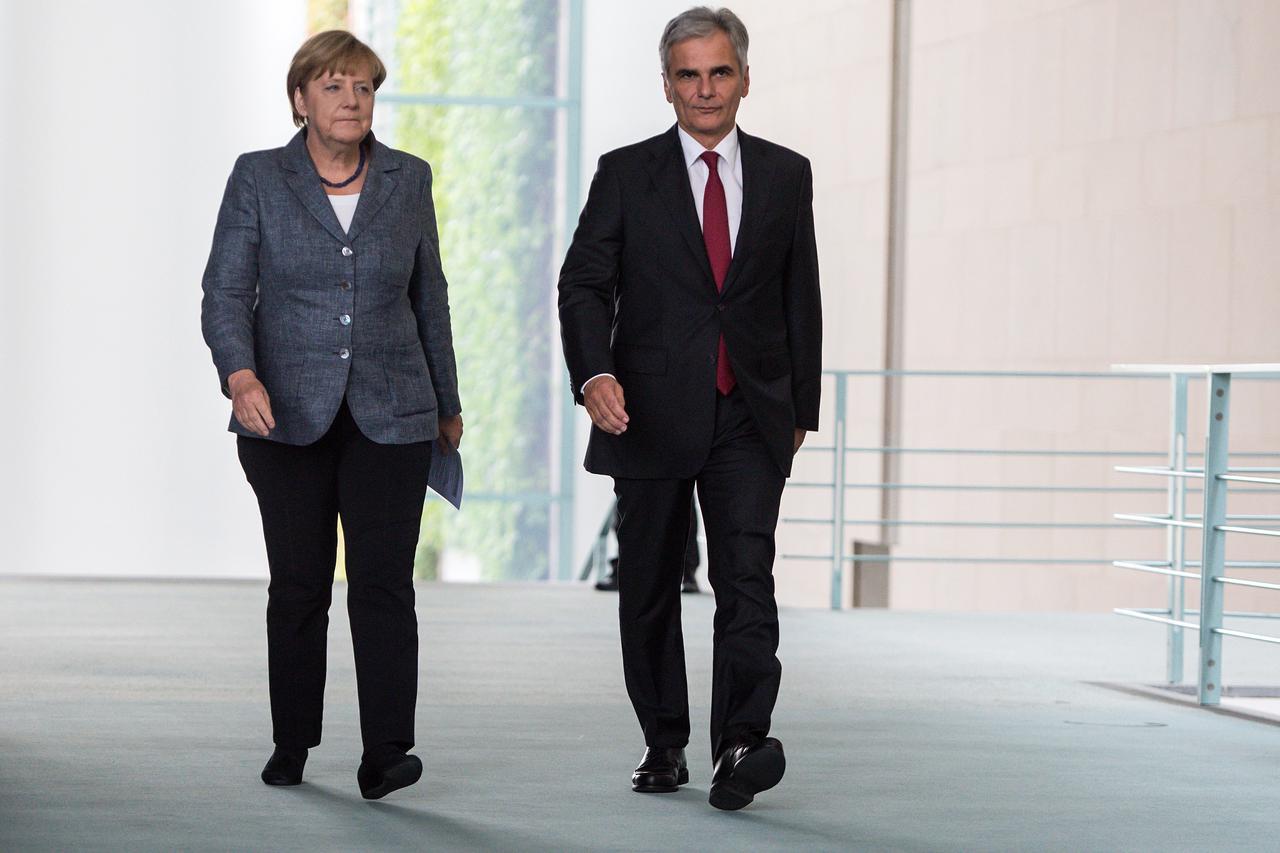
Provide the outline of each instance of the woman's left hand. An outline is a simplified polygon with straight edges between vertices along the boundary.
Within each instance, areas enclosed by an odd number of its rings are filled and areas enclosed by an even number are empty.
[[[463,433],[463,420],[461,415],[439,418],[439,440],[444,445],[443,449],[447,452],[457,449],[460,445]]]

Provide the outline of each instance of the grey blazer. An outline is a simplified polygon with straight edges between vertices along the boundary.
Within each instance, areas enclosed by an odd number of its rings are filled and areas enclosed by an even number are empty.
[[[276,426],[269,439],[293,445],[311,444],[327,432],[345,395],[356,423],[367,437],[378,443],[401,444],[435,439],[439,418],[461,413],[445,277],[442,272],[428,163],[369,138],[371,152],[362,193],[348,233],[343,232],[305,147],[305,131],[301,131],[285,147],[240,155],[226,187],[203,280],[202,329],[226,396],[228,375],[245,368],[253,369],[269,394]],[[240,435],[253,436],[232,416],[229,429]]]

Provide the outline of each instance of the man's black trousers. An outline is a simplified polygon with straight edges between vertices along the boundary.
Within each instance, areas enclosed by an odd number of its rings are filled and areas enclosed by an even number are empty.
[[[348,588],[347,600],[354,650],[362,739],[366,757],[377,756],[390,749],[407,750],[413,745],[418,643],[413,580],[413,567],[430,467],[430,442],[395,445],[376,444],[361,433],[344,401],[330,430],[313,445],[293,446],[256,438],[238,437],[238,455],[261,510],[270,574],[267,611],[268,664],[274,742],[281,747],[308,748],[320,743],[326,667],[326,635],[335,567],[338,517],[342,519]]]
[[[759,435],[740,390],[718,397],[713,445],[703,469],[690,479],[614,479],[618,501],[619,601],[624,673],[628,692],[649,747],[686,747],[691,729],[682,632],[680,587],[687,538],[691,533],[688,508],[696,485],[706,531],[709,581],[715,596],[711,737],[713,756],[728,739],[767,735],[780,681],[781,665],[777,657],[778,625],[772,572],[779,505],[785,479]]]

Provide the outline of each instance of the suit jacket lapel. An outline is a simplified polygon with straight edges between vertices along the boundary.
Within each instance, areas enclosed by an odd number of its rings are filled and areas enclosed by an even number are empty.
[[[650,176],[659,192],[676,228],[683,237],[706,279],[713,282],[710,265],[702,235],[682,150],[675,126],[659,138],[652,150],[649,166]]]
[[[348,237],[344,232],[327,197],[305,146],[305,130],[300,130],[285,148],[282,160],[283,167],[291,173],[287,179],[288,185],[306,209],[329,233],[344,244],[348,243]]]
[[[299,200],[317,221],[333,236],[346,245],[366,229],[394,191],[397,182],[388,173],[400,168],[393,151],[368,134],[372,154],[367,165],[368,170],[349,232],[344,233],[306,149],[304,131],[299,131],[285,148],[283,166],[291,173],[286,181]]]
[[[391,195],[396,185],[394,177],[388,173],[400,168],[393,152],[378,141],[369,133],[371,156],[365,181],[347,236],[347,240],[354,241],[359,234],[366,229]]]
[[[774,167],[764,147],[757,144],[757,140],[738,129],[739,156],[742,160],[743,182],[743,206],[732,258],[721,292],[727,291],[733,284],[759,239],[759,229],[767,211]]]

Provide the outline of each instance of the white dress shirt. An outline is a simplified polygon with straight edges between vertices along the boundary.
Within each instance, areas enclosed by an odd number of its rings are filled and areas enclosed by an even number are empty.
[[[731,251],[736,247],[736,239],[741,219],[743,195],[743,181],[737,128],[735,127],[712,149],[718,153],[718,171],[724,189],[727,206]],[[703,222],[703,207],[705,190],[710,170],[701,158],[706,149],[681,127],[677,129],[685,159],[699,223]]]
[[[736,126],[712,149],[718,153],[718,173],[724,188],[727,209],[731,252],[736,249],[736,239],[741,221],[743,197],[743,181],[738,132]],[[707,149],[681,127],[677,126],[677,131],[683,153],[698,220],[701,228],[704,215],[704,196],[710,170],[701,157]],[[601,376],[609,376],[616,379],[612,374],[602,373],[592,377],[583,384],[583,394],[592,381]]]

